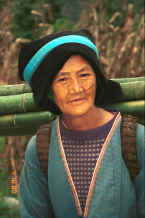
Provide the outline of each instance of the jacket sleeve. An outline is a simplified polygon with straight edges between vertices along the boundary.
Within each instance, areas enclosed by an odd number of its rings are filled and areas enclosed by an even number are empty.
[[[25,159],[23,169],[22,169],[20,177],[19,190],[18,196],[19,200],[20,213],[22,218],[53,218],[53,214],[51,204],[49,197],[47,180],[44,175],[40,168],[40,164],[38,159],[36,145],[36,136],[33,136],[29,142],[26,149],[25,155]]]
[[[143,125],[139,124],[138,123],[137,132],[137,155],[139,163],[140,169],[140,171],[136,178],[135,182],[136,194],[137,207],[138,217],[142,218],[145,217],[145,127]]]

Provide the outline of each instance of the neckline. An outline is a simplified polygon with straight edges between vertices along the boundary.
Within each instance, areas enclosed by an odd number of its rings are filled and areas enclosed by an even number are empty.
[[[87,130],[72,130],[65,127],[62,121],[62,119],[63,118],[59,117],[60,130],[63,136],[64,134],[65,132],[65,136],[79,138],[87,138],[89,136],[96,136],[96,134],[99,135],[103,132],[108,130],[108,129],[111,125],[117,116],[119,112],[115,112],[113,118],[101,126]]]

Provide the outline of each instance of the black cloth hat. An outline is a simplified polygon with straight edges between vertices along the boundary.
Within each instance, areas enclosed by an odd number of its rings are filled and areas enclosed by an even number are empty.
[[[28,82],[32,89],[35,102],[41,109],[48,110],[55,114],[60,114],[61,112],[55,103],[53,99],[53,93],[51,88],[52,82],[56,75],[71,55],[78,54],[85,58],[88,62],[93,68],[96,75],[97,84],[96,88],[96,92],[95,105],[104,107],[105,105],[113,103],[122,96],[122,91],[119,83],[106,79],[102,71],[100,66],[99,59],[93,38],[89,31],[84,29],[77,31],[67,31],[58,33],[54,33],[46,36],[38,40],[35,40],[29,43],[25,43],[22,47],[19,56],[19,62],[18,67],[20,79]],[[76,41],[71,41],[67,43],[65,41],[60,43],[54,47],[51,49],[50,41],[53,46],[54,46],[54,40],[60,39],[64,36],[68,38],[73,35],[74,36],[81,36],[85,37],[86,41],[84,43]],[[38,55],[38,61],[36,57],[32,64],[31,62],[32,58],[43,48],[43,52],[47,43],[47,49],[50,49],[41,61],[39,61],[41,55]],[[32,69],[33,72],[31,76],[30,76],[28,71]],[[25,78],[29,76],[29,81]],[[24,75],[28,72],[28,76]],[[40,62],[38,65],[36,62]],[[29,69],[25,69],[29,66]]]

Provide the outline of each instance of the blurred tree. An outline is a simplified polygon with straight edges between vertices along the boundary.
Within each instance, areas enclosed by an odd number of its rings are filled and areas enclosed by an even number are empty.
[[[39,37],[44,31],[44,27],[48,29],[48,24],[53,25],[53,31],[55,32],[57,31],[75,28],[85,27],[90,29],[94,29],[94,24],[96,21],[96,16],[105,18],[105,20],[109,21],[115,12],[119,12],[122,15],[117,17],[112,24],[116,26],[123,26],[125,19],[127,11],[127,3],[134,3],[134,14],[139,13],[143,10],[144,6],[144,0],[133,1],[135,0],[121,0],[123,1],[113,0],[110,1],[106,0],[47,0],[42,0],[38,1],[30,0],[13,0],[13,16],[14,14],[13,23],[13,27],[12,29],[15,36],[18,37],[28,38],[30,39]],[[5,0],[0,0],[3,2]],[[45,25],[43,24],[45,20]],[[98,20],[101,22],[101,19]],[[105,16],[102,15],[105,14]]]
[[[32,16],[31,12],[34,8],[35,4],[35,1],[33,0],[24,0],[26,1],[20,0],[13,0],[12,13],[13,11],[13,20],[12,31],[16,37],[31,38],[29,39],[33,38],[33,30],[35,25],[35,21],[34,16]]]
[[[68,0],[42,0],[38,2],[37,2],[33,0],[13,0],[13,5],[12,9],[13,13],[13,25],[12,30],[15,36],[16,37],[20,37],[32,39],[35,35],[35,38],[39,36],[39,32],[41,35],[41,30],[40,26],[44,26],[44,23],[43,25],[39,24],[43,22],[49,23],[54,25],[54,31],[64,30],[69,29],[83,27],[91,28],[89,27],[92,26],[92,18],[96,12],[95,13],[94,1],[92,0],[72,0],[74,1]]]
[[[52,23],[54,26],[54,32],[72,29],[78,28],[82,27],[81,28],[85,27],[87,28],[91,28],[93,22],[92,21],[92,17],[94,16],[95,8],[94,1],[92,0],[77,0],[71,1],[73,0],[45,0],[45,2],[48,1],[49,4],[51,4],[54,18]]]
[[[5,7],[6,3],[6,1],[5,0],[1,0],[0,3],[0,11]]]
[[[128,7],[126,6],[131,3],[132,5],[133,3],[134,17],[137,13],[140,14],[144,9],[144,0],[137,0],[139,1],[131,0],[120,0],[122,1],[115,0],[107,1],[109,0],[104,0],[100,1],[96,0],[95,1],[100,3],[97,4],[103,4],[104,1],[104,5],[106,12],[106,20],[109,20],[112,16],[113,14],[117,12],[121,13],[122,16],[118,16],[116,20],[115,18],[114,24],[115,26],[117,25],[122,26],[124,24],[125,18],[127,11]]]
[[[134,12],[137,13],[145,11],[144,10],[145,5],[144,4],[144,0],[137,0],[139,1],[133,0],[128,0],[128,2],[134,4]]]

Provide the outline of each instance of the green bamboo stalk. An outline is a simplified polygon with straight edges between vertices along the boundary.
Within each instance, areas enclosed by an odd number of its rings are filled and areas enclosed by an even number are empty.
[[[121,112],[125,112],[129,114],[138,115],[139,115],[139,114],[143,116],[144,114],[145,104],[145,100],[140,100],[136,101],[131,101],[118,103],[107,106],[107,108],[113,109]]]
[[[19,94],[27,93],[31,93],[32,91],[30,86],[26,84],[18,84],[14,85],[0,85],[0,96],[16,95]]]
[[[28,135],[32,135],[36,134],[36,132],[40,125],[37,125],[33,126],[32,128],[32,126],[21,128],[0,128],[0,136],[21,136]],[[139,117],[138,123],[143,124],[141,125],[145,125],[145,118],[143,117]],[[51,121],[47,122],[48,123]]]
[[[145,82],[145,77],[135,77],[131,78],[115,78],[111,80],[121,83],[126,83],[137,82],[141,82],[139,81]]]
[[[0,115],[8,114],[17,113],[31,112],[40,111],[40,108],[36,107],[33,97],[32,93],[24,93],[22,94],[12,95],[4,96],[0,96]],[[121,100],[119,97],[118,102],[123,101],[121,102],[125,101],[140,100],[145,99],[145,82],[141,81],[140,82],[122,83],[120,83],[122,88],[123,93],[123,97]]]
[[[145,99],[145,81],[133,81],[135,82],[131,82],[125,83],[127,82],[120,83],[122,89],[123,95],[123,97],[121,101],[136,100],[138,100]]]
[[[39,111],[40,109],[36,107],[36,106],[33,99],[32,93],[25,93],[23,94],[17,95],[1,96],[0,99],[0,115],[5,114],[21,113],[26,112],[35,111]]]
[[[0,88],[0,96],[16,95],[22,94],[25,93],[31,93],[32,91],[29,85],[25,84],[17,84],[15,85],[1,85]],[[130,83],[127,85],[130,85],[135,82],[145,82],[145,77],[137,77],[133,78],[127,78],[115,79],[111,79],[120,83],[121,83],[121,86],[123,85],[122,83]]]
[[[25,128],[29,127],[29,128],[33,127],[49,122],[55,118],[57,116],[55,116],[51,113],[47,111],[42,111],[44,112],[30,112],[18,114],[13,114],[0,116],[0,128]],[[108,106],[108,108],[114,109],[118,111],[125,112],[130,114],[134,114],[138,116],[143,116],[144,114],[144,112],[145,100],[141,100],[137,101],[133,101],[121,103],[119,103]]]
[[[32,112],[17,114],[13,114],[0,116],[0,128],[9,128],[7,129],[14,128],[34,128],[42,124],[48,123],[49,122],[54,119],[55,116],[51,113],[47,111],[42,111],[44,112]]]

